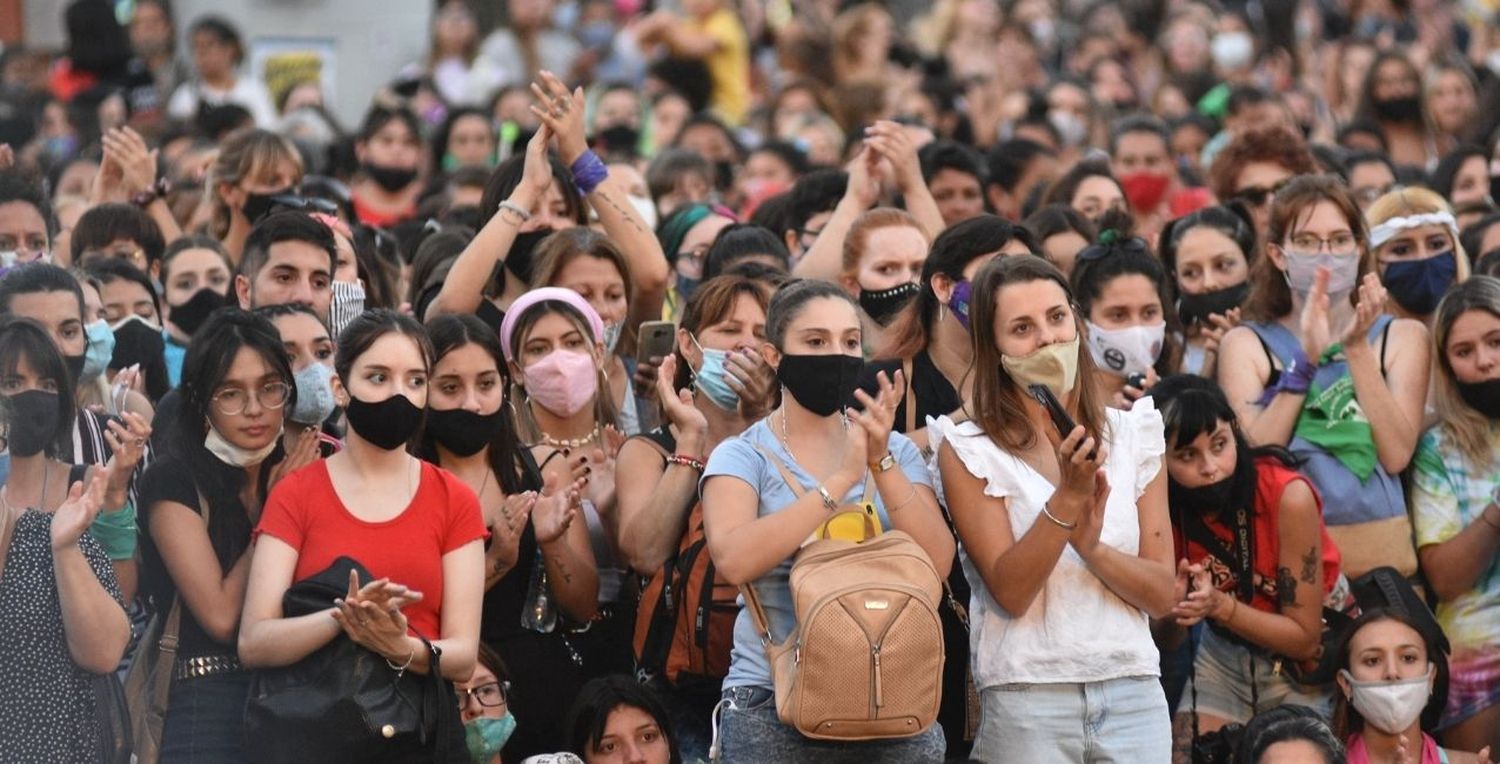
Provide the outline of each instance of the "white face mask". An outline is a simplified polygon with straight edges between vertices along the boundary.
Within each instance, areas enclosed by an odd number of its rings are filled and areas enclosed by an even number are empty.
[[[1154,325],[1135,326],[1123,329],[1104,329],[1088,321],[1090,350],[1096,365],[1103,370],[1120,377],[1128,377],[1134,374],[1145,374],[1157,361],[1164,344],[1165,322]]]
[[[644,197],[629,195],[628,200],[638,213],[642,217],[648,228],[654,230],[658,224],[658,216],[655,204],[650,197]]]
[[[272,452],[280,440],[280,433],[262,448],[252,451],[237,446],[227,440],[210,424],[204,443],[207,450],[224,463],[235,467],[242,468],[262,463]]]
[[[1349,686],[1349,698],[1351,703],[1369,725],[1380,731],[1392,735],[1404,733],[1417,721],[1429,700],[1434,667],[1429,662],[1427,672],[1422,676],[1406,680],[1361,682],[1355,680],[1347,670],[1341,670],[1341,674]]]

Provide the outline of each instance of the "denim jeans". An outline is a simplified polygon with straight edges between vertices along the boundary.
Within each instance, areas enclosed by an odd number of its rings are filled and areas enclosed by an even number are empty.
[[[245,671],[172,681],[164,725],[161,753],[161,762],[241,762],[246,761],[244,747],[244,718],[251,676]]]
[[[905,764],[943,761],[945,750],[944,734],[940,724],[934,723],[931,728],[913,737],[859,742],[826,741],[807,738],[779,720],[775,707],[773,689],[762,687],[742,686],[724,689],[722,696],[725,701],[719,731],[722,761],[731,764],[741,763],[816,762],[820,764],[873,764],[877,762],[901,762]]]
[[[1172,733],[1164,693],[1157,677],[1143,676],[1080,684],[1014,684],[988,688],[982,691],[983,713],[972,756],[983,762],[1116,762],[1120,764],[1156,764],[1171,761]]]

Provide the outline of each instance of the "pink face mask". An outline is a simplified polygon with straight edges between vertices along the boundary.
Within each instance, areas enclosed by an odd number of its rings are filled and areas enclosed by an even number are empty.
[[[598,388],[597,372],[593,358],[588,353],[566,350],[556,350],[523,369],[523,380],[527,395],[553,414],[567,418],[580,411],[593,400]]]

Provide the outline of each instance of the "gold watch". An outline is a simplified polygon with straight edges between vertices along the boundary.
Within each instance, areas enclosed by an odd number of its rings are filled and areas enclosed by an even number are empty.
[[[887,451],[883,457],[877,462],[868,465],[871,471],[878,474],[883,473],[895,467],[897,463],[895,458],[891,452]]]

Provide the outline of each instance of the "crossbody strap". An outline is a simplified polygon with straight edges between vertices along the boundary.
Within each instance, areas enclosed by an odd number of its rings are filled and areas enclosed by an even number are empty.
[[[906,386],[904,398],[905,416],[905,434],[910,436],[916,429],[917,398],[912,377],[913,360],[909,357],[902,360],[902,366],[903,378]]]
[[[183,606],[182,598],[179,586],[179,593],[175,595],[160,637],[158,648],[167,656],[166,660],[175,661],[175,657],[179,644],[181,613]],[[211,518],[211,506],[200,488],[196,494],[207,534]]]

